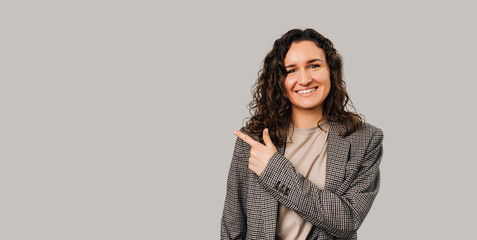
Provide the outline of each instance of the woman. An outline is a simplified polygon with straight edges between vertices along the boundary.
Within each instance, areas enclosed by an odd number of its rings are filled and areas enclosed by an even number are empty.
[[[240,131],[234,131],[237,137],[227,183],[227,190],[221,225],[221,239],[357,239],[357,231],[369,211],[378,192],[380,179],[379,166],[383,151],[383,130],[363,121],[360,115],[346,110],[349,99],[343,79],[342,60],[331,41],[312,29],[300,30],[294,28],[275,41],[273,48],[266,56],[254,89],[253,99],[249,106],[252,116]]]

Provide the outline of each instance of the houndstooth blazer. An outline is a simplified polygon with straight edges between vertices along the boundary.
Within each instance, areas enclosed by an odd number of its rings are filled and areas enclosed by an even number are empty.
[[[370,209],[379,189],[380,181],[379,167],[383,152],[383,130],[366,122],[363,128],[344,138],[338,136],[339,126],[337,122],[329,121],[330,127],[328,135],[326,177],[324,190],[320,190],[316,185],[302,175],[296,172],[291,162],[284,157],[285,146],[278,148],[263,171],[259,176],[249,169],[248,162],[251,146],[238,137],[236,141],[228,177],[225,202],[221,222],[221,239],[275,239],[276,226],[278,214],[278,202],[293,210],[305,220],[313,224],[313,228],[306,239],[357,239],[357,231]],[[247,132],[243,128],[240,130],[259,142],[258,137]]]

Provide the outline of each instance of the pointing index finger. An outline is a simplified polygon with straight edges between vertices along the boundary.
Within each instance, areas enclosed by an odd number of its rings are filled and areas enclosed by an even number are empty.
[[[256,141],[249,136],[245,134],[238,130],[235,130],[234,133],[236,136],[240,138],[247,143],[252,146],[254,144],[258,142]]]

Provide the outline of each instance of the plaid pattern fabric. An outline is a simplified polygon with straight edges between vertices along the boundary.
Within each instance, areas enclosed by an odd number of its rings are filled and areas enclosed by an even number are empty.
[[[339,126],[337,122],[329,121],[330,125],[327,147],[327,163],[325,189],[321,190],[309,180],[302,175],[296,172],[291,162],[284,157],[285,146],[278,148],[259,177],[247,167],[251,147],[241,139],[237,138],[227,181],[227,189],[221,224],[221,239],[276,239],[275,233],[278,214],[278,202],[293,210],[305,220],[315,225],[306,239],[357,239],[357,231],[370,209],[379,189],[380,177],[379,167],[383,152],[383,131],[368,123],[362,128],[344,139],[338,135]],[[247,133],[242,127],[241,131],[258,141],[258,137]]]

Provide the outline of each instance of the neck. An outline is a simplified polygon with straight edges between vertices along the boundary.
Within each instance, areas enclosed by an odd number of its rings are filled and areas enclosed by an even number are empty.
[[[318,122],[322,119],[322,110],[321,108],[314,110],[308,110],[293,108],[292,111],[292,120],[295,127],[302,128],[309,128],[316,127]]]

